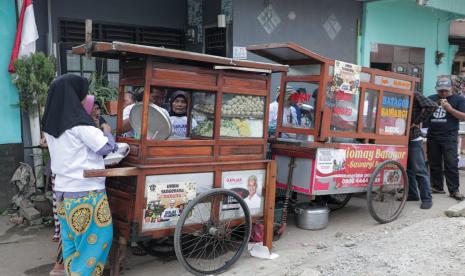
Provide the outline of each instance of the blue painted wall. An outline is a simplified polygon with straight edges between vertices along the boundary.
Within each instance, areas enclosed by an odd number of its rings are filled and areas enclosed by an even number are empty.
[[[14,85],[12,84],[10,75],[7,70],[8,68],[11,52],[16,32],[16,24],[15,1],[0,1],[0,83],[0,144],[21,143],[21,132],[20,109],[18,105],[18,94]]]
[[[430,95],[436,92],[434,88],[437,75],[451,74],[451,61],[454,57],[456,52],[456,47],[450,47],[448,41],[449,29],[451,20],[455,15],[436,9],[418,6],[414,0],[387,0],[383,1],[377,1],[368,3],[364,5],[364,16],[360,52],[359,64],[366,66],[370,66],[370,57],[371,45],[375,43],[388,44],[402,46],[425,48],[424,79],[424,95]],[[435,50],[445,53],[442,64],[438,65],[435,64]]]

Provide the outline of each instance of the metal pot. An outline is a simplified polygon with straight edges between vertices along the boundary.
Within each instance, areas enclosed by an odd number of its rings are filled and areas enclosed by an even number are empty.
[[[295,223],[297,227],[308,230],[320,230],[326,228],[328,224],[328,220],[330,209],[325,206],[312,206],[307,203],[301,203],[296,206],[295,211]]]

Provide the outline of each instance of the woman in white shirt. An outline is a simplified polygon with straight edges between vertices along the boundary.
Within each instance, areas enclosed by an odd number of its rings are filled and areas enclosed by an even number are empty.
[[[102,156],[116,150],[116,145],[110,132],[110,127],[106,124],[102,125],[103,131],[97,128],[91,116],[85,111],[83,106],[88,90],[88,81],[81,77],[67,73],[55,79],[50,87],[43,117],[43,127],[50,154],[52,171],[56,174],[55,187],[58,203],[57,211],[61,226],[61,237],[63,245],[63,254],[65,269],[68,275],[101,275],[111,246],[113,232],[112,219],[105,190],[105,177],[83,178],[84,170],[105,168]]]
[[[188,119],[187,114],[187,110],[190,103],[190,95],[184,91],[178,90],[173,93],[170,98],[170,111],[169,113],[172,126],[172,133],[170,138],[183,138],[187,137]],[[197,122],[192,118],[191,122],[193,130],[197,126]]]

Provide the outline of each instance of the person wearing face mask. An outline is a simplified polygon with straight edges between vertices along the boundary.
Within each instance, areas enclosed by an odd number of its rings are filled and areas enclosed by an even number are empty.
[[[188,120],[187,113],[188,107],[190,103],[190,95],[184,91],[178,90],[173,93],[170,98],[170,109],[169,113],[172,126],[172,131],[171,138],[177,139],[181,139],[187,137]],[[192,118],[191,123],[192,125],[192,129],[197,126],[197,122]]]
[[[103,124],[107,124],[106,120],[102,117],[101,112],[102,108],[100,103],[97,101],[96,100],[93,104],[92,110],[90,114],[96,125],[96,126],[100,128]]]
[[[430,178],[433,193],[445,194],[444,187],[444,176],[445,176],[447,188],[451,197],[457,200],[464,200],[465,197],[459,192],[458,152],[458,138],[459,122],[465,119],[465,98],[453,93],[452,88],[452,80],[448,77],[442,77],[437,80],[436,86],[437,94],[429,97],[429,98],[440,105],[434,112],[429,122],[429,126],[427,136],[427,146],[428,160],[430,168]]]
[[[88,81],[82,77],[71,74],[65,74],[55,79],[52,83],[49,90],[42,123],[45,138],[50,152],[51,168],[55,176],[55,189],[57,201],[57,212],[61,229],[62,251],[64,262],[64,269],[67,275],[102,275],[113,237],[113,228],[111,214],[105,190],[105,177],[84,178],[84,170],[105,168],[103,156],[118,149],[112,136],[110,127],[104,124],[101,129],[97,128],[94,121],[84,107],[87,101]]]

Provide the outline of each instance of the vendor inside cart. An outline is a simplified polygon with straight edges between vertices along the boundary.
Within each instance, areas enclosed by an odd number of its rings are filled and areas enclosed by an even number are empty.
[[[188,127],[188,116],[187,112],[190,104],[190,97],[189,93],[181,90],[177,90],[171,95],[169,103],[170,107],[169,113],[172,126],[172,133],[169,139],[182,139],[187,137],[188,135],[187,131]],[[192,130],[197,126],[197,122],[193,117],[191,120]]]
[[[191,114],[191,106],[192,92],[173,88],[153,87],[151,89],[149,100],[151,105],[155,105],[162,108],[158,109],[169,119],[172,127],[171,136],[167,139],[186,139],[190,137],[190,132],[188,131],[188,123],[192,127],[189,129],[193,130],[198,126],[198,122]],[[135,136],[130,123],[130,116],[132,108],[138,103],[127,105],[123,110],[123,136],[126,137],[134,138]],[[143,96],[143,91],[139,93]]]

